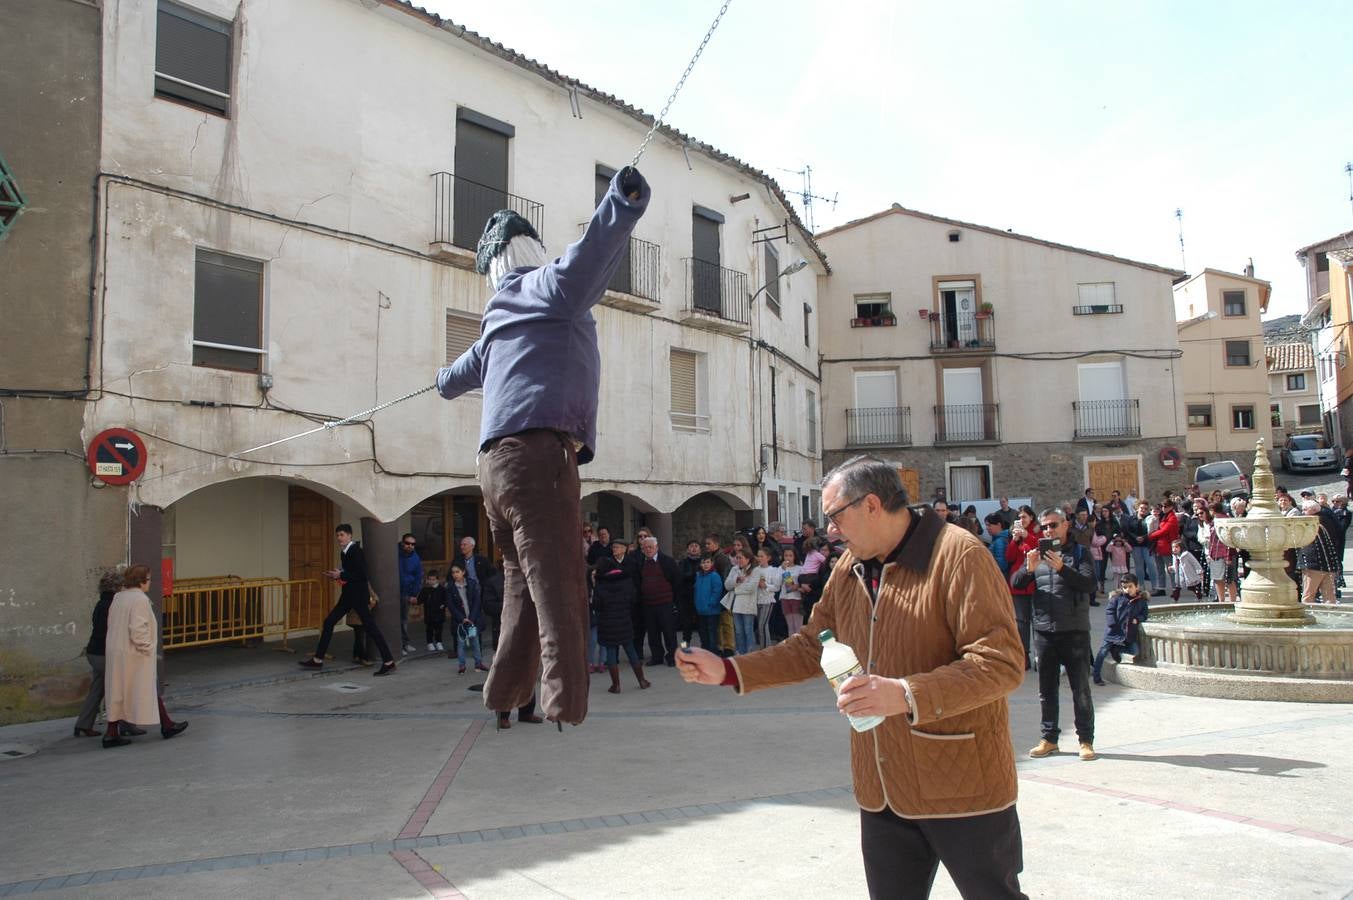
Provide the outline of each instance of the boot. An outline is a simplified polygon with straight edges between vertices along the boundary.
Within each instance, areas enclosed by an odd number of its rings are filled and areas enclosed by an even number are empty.
[[[633,663],[632,668],[637,679],[640,689],[646,689],[650,687],[650,683],[645,679],[643,666],[642,663]]]
[[[614,694],[621,692],[620,674],[618,665],[609,665],[606,667],[611,679],[611,685],[607,691]]]

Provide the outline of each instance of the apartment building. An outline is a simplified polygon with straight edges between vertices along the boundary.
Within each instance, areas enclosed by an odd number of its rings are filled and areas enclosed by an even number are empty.
[[[1252,465],[1256,438],[1273,436],[1265,417],[1270,397],[1261,318],[1269,303],[1271,285],[1248,274],[1237,274],[1209,268],[1173,287],[1179,345],[1182,349],[1181,384],[1187,415],[1187,460],[1190,469],[1205,462],[1231,458],[1247,471]]]
[[[1348,369],[1350,344],[1348,329],[1353,326],[1353,315],[1350,311],[1350,258],[1353,254],[1353,230],[1301,247],[1295,255],[1303,267],[1306,279],[1307,310],[1302,319],[1302,325],[1311,330],[1320,391],[1322,421],[1326,435],[1330,440],[1343,446],[1353,446],[1353,373]]]
[[[896,461],[912,494],[924,501],[940,493],[957,502],[1000,496],[1032,496],[1039,505],[1074,499],[1089,485],[1107,497],[1112,489],[1141,496],[1180,482],[1178,447],[1182,444],[1182,389],[1170,289],[1175,270],[895,206],[817,235],[833,262],[822,317],[825,467],[864,451]]]
[[[1322,422],[1319,387],[1311,342],[1286,342],[1266,345],[1265,349],[1269,396],[1269,422],[1272,432],[1269,447],[1277,449],[1290,433],[1321,430]]]

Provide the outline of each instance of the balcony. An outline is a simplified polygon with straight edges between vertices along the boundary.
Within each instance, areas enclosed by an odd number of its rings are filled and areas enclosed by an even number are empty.
[[[733,334],[748,333],[750,320],[749,311],[748,274],[728,269],[716,264],[693,258],[683,259],[686,277],[682,321],[687,324]]]
[[[618,268],[607,286],[607,292],[601,301],[603,305],[643,313],[652,312],[660,308],[661,258],[661,249],[659,245],[631,237]]]
[[[999,428],[999,404],[967,404],[938,406],[934,407],[935,421],[935,445],[998,443],[1000,439]]]
[[[896,316],[888,314],[886,315],[859,317],[851,318],[850,323],[852,328],[875,327],[887,327],[896,325]]]
[[[1079,440],[1096,440],[1141,437],[1138,399],[1125,400],[1076,401],[1072,403],[1075,423],[1074,439]]]
[[[989,353],[995,350],[994,331],[994,313],[933,314],[930,320],[931,330],[931,353]]]
[[[854,447],[895,446],[910,446],[912,442],[909,407],[847,408],[847,446]]]
[[[525,217],[543,238],[544,205],[446,172],[432,174],[434,181],[434,235],[429,248],[432,255],[472,262],[479,239],[490,216],[501,209],[510,209]]]
[[[1123,314],[1123,306],[1120,304],[1097,304],[1095,305],[1076,305],[1072,307],[1072,312],[1074,316],[1094,315]]]

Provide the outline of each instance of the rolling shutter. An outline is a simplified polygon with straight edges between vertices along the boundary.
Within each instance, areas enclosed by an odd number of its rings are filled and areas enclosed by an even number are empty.
[[[671,384],[671,412],[689,418],[688,423],[694,426],[698,408],[697,377],[697,354],[688,351],[671,349],[670,354]]]
[[[480,335],[481,323],[479,318],[470,314],[448,310],[446,314],[446,364],[450,365],[474,344]]]

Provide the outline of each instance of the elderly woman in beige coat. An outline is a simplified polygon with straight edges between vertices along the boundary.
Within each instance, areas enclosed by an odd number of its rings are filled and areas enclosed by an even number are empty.
[[[157,691],[156,676],[157,619],[146,592],[150,584],[149,568],[143,565],[134,565],[125,572],[122,590],[115,595],[109,609],[106,642],[105,700],[108,728],[102,743],[105,748],[127,745],[132,741],[119,734],[118,722],[139,725],[159,722],[163,738],[172,738],[187,728],[187,722],[174,722],[169,718]]]

